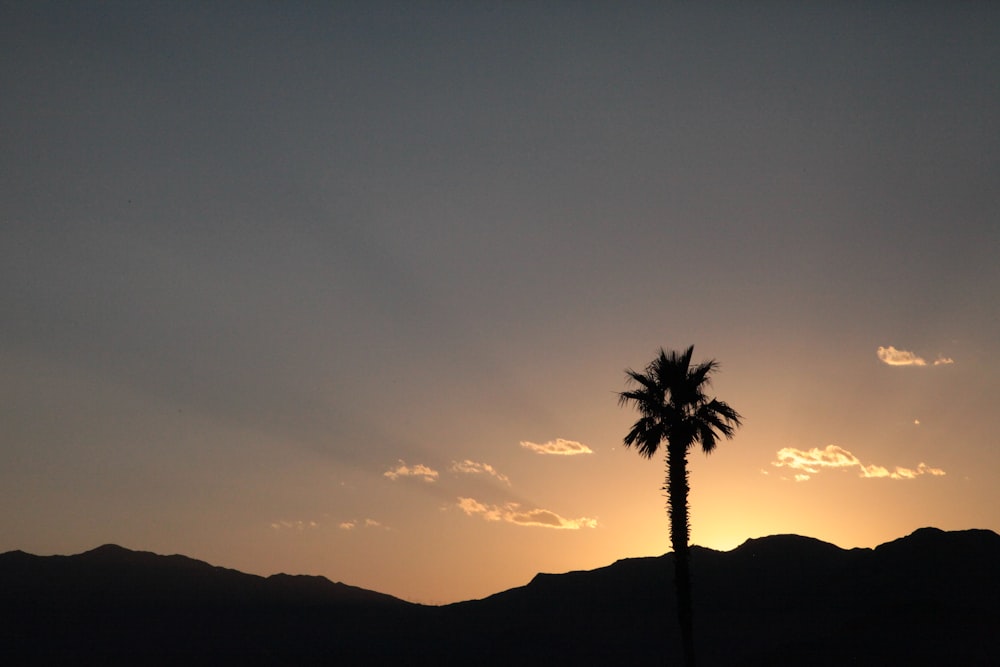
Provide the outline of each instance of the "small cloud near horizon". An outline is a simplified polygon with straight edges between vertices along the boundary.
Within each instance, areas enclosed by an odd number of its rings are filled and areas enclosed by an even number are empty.
[[[816,448],[805,450],[789,447],[778,450],[777,460],[771,463],[776,467],[786,467],[797,472],[794,476],[795,481],[805,481],[824,469],[844,469],[857,468],[861,478],[913,479],[922,475],[943,476],[947,473],[941,469],[931,467],[921,461],[915,469],[897,466],[892,470],[876,464],[865,465],[853,454],[847,450],[835,445],[829,445],[822,449]]]
[[[487,521],[498,522],[504,522],[522,526],[569,530],[578,530],[582,528],[594,528],[598,525],[596,519],[585,517],[574,519],[567,519],[549,510],[537,508],[533,509],[522,509],[518,503],[511,502],[500,505],[486,505],[472,498],[464,497],[459,497],[457,505],[468,516],[480,516]]]
[[[498,471],[490,464],[477,462],[467,459],[460,461],[453,461],[449,471],[458,473],[478,475],[483,474],[489,475],[504,483],[509,486],[511,483],[508,477]]]
[[[876,353],[880,361],[891,366],[927,366],[927,361],[913,352],[905,350],[898,350],[893,346],[884,347],[878,346]],[[954,360],[948,357],[939,356],[931,364],[935,366],[953,364]]]
[[[304,521],[300,520],[292,521],[283,521],[271,522],[270,527],[275,530],[289,530],[287,529],[302,530],[316,528],[320,525],[315,521]]]
[[[592,454],[593,452],[589,447],[579,442],[568,440],[561,438],[560,438],[540,444],[527,441],[521,441],[520,446],[541,455],[557,455],[568,456],[584,454]]]
[[[384,476],[394,481],[402,477],[418,477],[429,483],[438,480],[439,472],[425,465],[421,464],[417,464],[411,467],[407,465],[404,461],[400,459],[396,467],[389,470],[383,473]]]
[[[338,526],[341,530],[353,530],[358,527],[362,526],[367,528],[384,527],[380,522],[370,518],[366,518],[363,522],[355,519],[353,519],[341,522]]]

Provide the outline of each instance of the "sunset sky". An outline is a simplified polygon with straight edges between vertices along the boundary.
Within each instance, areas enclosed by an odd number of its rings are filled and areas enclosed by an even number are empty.
[[[706,8],[666,3],[512,2],[290,3],[1,2],[0,30],[0,551],[75,554],[105,543],[196,558],[253,573],[315,574],[427,604],[472,599],[527,583],[535,573],[588,569],[669,550],[661,458],[648,461],[620,444],[636,414],[616,403],[628,368],[642,369],[662,345],[721,363],[711,390],[745,416],[745,426],[711,455],[691,454],[692,543],[729,550],[750,537],[796,532],[846,547],[873,546],[923,527],[1000,529],[1000,182],[1000,3],[732,3]]]

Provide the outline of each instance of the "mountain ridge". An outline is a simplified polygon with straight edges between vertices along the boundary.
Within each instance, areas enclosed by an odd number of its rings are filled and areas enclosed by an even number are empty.
[[[165,556],[104,545],[75,556],[36,556],[17,550],[0,555],[0,662],[6,664],[214,664],[233,662],[262,665],[339,663],[353,666],[412,661],[417,650],[424,665],[482,665],[679,664],[672,582],[673,554],[622,559],[593,570],[537,574],[526,584],[479,599],[436,606],[421,605],[313,575],[251,575],[178,555]],[[873,548],[845,549],[813,538],[783,534],[750,539],[728,552],[692,546],[696,631],[701,665],[848,664],[999,664],[1000,535],[988,530],[948,531],[926,528]]]

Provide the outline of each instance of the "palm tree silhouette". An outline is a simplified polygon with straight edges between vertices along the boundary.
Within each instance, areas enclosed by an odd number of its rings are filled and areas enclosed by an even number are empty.
[[[687,452],[697,442],[707,455],[713,451],[720,435],[730,440],[741,423],[742,417],[726,403],[707,396],[706,391],[711,382],[710,374],[718,368],[717,361],[711,360],[692,366],[693,345],[680,354],[661,348],[657,357],[642,372],[626,369],[626,385],[632,389],[619,393],[619,406],[633,405],[641,415],[623,440],[625,447],[635,446],[643,457],[651,458],[665,441],[667,472],[665,490],[668,496],[667,503],[671,542],[674,553],[674,578],[677,597],[677,607],[685,664],[689,667],[695,666],[692,601],[688,544],[690,532],[689,522]]]

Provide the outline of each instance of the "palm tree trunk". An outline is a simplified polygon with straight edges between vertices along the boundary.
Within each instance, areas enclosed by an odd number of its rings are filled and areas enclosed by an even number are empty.
[[[676,593],[678,620],[680,625],[683,655],[686,667],[695,667],[695,658],[693,628],[693,613],[689,553],[689,517],[688,496],[689,490],[686,454],[687,447],[668,445],[667,452],[667,478],[668,510],[671,542],[674,553],[674,581]]]

